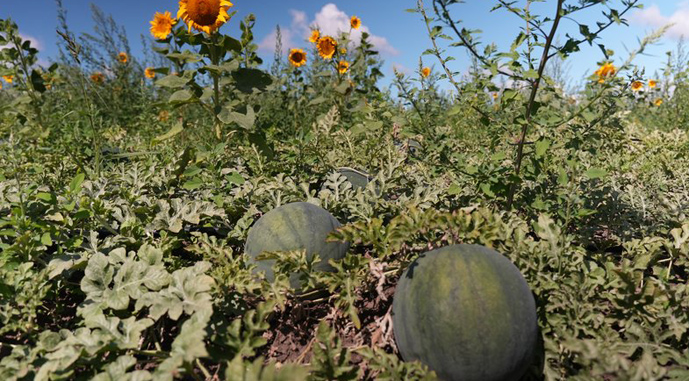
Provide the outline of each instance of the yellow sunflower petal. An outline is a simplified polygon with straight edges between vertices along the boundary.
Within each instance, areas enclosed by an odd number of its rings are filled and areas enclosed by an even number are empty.
[[[226,11],[234,5],[229,0],[180,0],[179,5],[178,18],[183,19],[189,27],[190,32],[192,28],[210,34],[214,32],[230,19],[229,13]]]
[[[332,37],[328,36],[324,36],[318,40],[317,46],[318,52],[321,57],[325,59],[331,59],[335,53],[337,48],[337,43]]]

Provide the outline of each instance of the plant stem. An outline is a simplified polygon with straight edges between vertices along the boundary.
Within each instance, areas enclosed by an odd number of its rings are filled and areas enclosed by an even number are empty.
[[[518,143],[515,167],[515,175],[518,177],[520,173],[524,154],[524,145],[529,126],[536,97],[543,74],[549,57],[549,50],[551,46],[561,19],[564,0],[558,0],[556,14],[549,34],[544,47],[537,74],[537,78],[532,83],[530,96],[526,107],[525,116],[525,120]],[[511,209],[518,183],[518,181],[511,184],[507,201],[507,209]]]
[[[448,79],[457,91],[458,97],[461,92],[461,89],[457,82],[455,81],[451,71],[447,67],[445,62],[440,55],[440,51],[438,47],[436,42],[436,38],[433,34],[430,28],[430,20],[425,12],[423,0],[418,0],[418,8],[424,19],[427,29],[430,38],[433,45],[433,52],[440,62],[446,74]]]
[[[220,102],[219,79],[219,73],[212,71],[214,95],[213,102],[214,100],[214,120],[216,136],[219,141],[222,138],[220,121],[218,117],[221,109]],[[213,65],[217,66],[220,60],[219,53],[217,46],[218,41],[217,38],[217,33],[213,33],[211,36],[211,45],[210,49],[211,55],[211,61]]]

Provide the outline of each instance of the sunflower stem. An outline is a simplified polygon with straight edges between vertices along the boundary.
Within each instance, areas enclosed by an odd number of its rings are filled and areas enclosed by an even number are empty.
[[[212,72],[214,92],[214,117],[215,131],[217,139],[220,140],[222,136],[221,135],[221,128],[220,121],[218,117],[221,110],[220,102],[219,79],[219,73],[215,72]],[[220,58],[217,43],[218,45],[217,33],[213,33],[211,36],[211,60],[213,65],[218,66]]]

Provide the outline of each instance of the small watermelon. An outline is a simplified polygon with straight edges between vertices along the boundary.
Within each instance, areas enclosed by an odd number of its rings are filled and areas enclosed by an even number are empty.
[[[482,246],[461,244],[449,246],[421,254],[405,271],[401,277],[394,295],[393,308],[393,324],[395,336],[401,357],[407,361],[419,360],[434,370],[442,380],[488,381],[497,380],[518,380],[525,372],[533,360],[538,338],[538,329],[535,302],[528,285],[520,272],[506,257],[491,249]]]
[[[257,256],[265,251],[284,251],[305,250],[308,258],[312,258],[317,253],[322,260],[314,266],[316,270],[325,271],[331,271],[335,270],[326,262],[330,259],[338,260],[344,257],[349,247],[349,243],[331,242],[326,242],[327,235],[342,225],[329,212],[318,206],[304,202],[297,202],[284,205],[274,209],[262,216],[249,231],[245,247],[245,251],[251,259],[257,266],[256,271],[265,271],[267,280],[272,281],[274,277],[272,266],[276,260],[256,260]],[[297,287],[299,275],[293,273],[289,280],[293,287]]]

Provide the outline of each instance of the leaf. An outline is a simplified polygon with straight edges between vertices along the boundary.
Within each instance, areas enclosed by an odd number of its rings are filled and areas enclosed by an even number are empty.
[[[95,253],[89,260],[80,285],[83,292],[90,298],[96,300],[100,300],[112,281],[115,271],[110,265],[105,255],[101,253]]]
[[[235,171],[225,177],[229,184],[232,184],[241,185],[245,183],[245,179],[239,173]]]
[[[246,68],[240,68],[239,70],[232,72],[232,76],[236,83],[237,89],[245,93],[252,93],[254,89],[261,91],[265,91],[272,82],[272,77],[260,69]]]
[[[491,189],[491,185],[488,183],[482,183],[481,185],[480,183],[480,188],[484,194],[485,194],[490,197],[495,197],[495,195],[493,191]]]
[[[599,179],[603,178],[607,176],[607,172],[604,170],[600,168],[590,168],[585,172],[585,176],[589,178],[590,179]]]
[[[525,71],[522,75],[523,77],[529,79],[534,79],[538,78],[538,73],[536,70],[532,69]]]
[[[326,98],[321,96],[322,97],[318,97],[312,100],[306,105],[311,106],[312,106],[320,104],[326,102],[327,100]]]
[[[48,265],[49,279],[53,279],[64,272],[72,269],[76,267],[82,267],[86,265],[87,259],[85,255],[73,254],[68,254],[55,258],[50,261]]]
[[[71,193],[75,193],[81,189],[81,186],[86,176],[82,173],[78,173],[71,181],[69,187],[69,189]]]
[[[102,314],[85,319],[85,325],[89,328],[98,329],[109,335],[120,349],[138,349],[142,332],[147,328],[153,325],[154,321],[148,318],[138,320],[133,316],[123,320],[117,317],[107,317]]]
[[[37,70],[33,70],[31,71],[30,80],[31,82],[33,87],[36,91],[40,93],[44,93],[46,90],[45,82],[43,77],[41,73]]]
[[[128,381],[142,381],[151,379],[151,375],[148,371],[138,370],[131,373],[127,373],[127,370],[132,367],[137,363],[137,359],[135,357],[128,355],[123,355],[118,357],[115,361],[106,365],[103,372],[98,374],[91,379],[94,381],[117,381],[121,380]]]
[[[202,311],[193,316],[182,324],[181,330],[173,342],[169,358],[164,361],[159,365],[154,374],[154,379],[171,379],[179,374],[179,369],[184,367],[185,364],[190,364],[198,358],[208,356],[204,341],[207,334],[206,330],[212,311]]]
[[[450,109],[447,114],[449,116],[453,116],[461,112],[463,108],[462,107],[461,105],[457,104],[450,108]]]
[[[458,184],[454,183],[446,191],[448,195],[456,195],[460,194],[462,190],[460,186]]]
[[[193,94],[189,91],[185,89],[182,89],[177,91],[171,95],[168,101],[170,103],[184,103],[188,102],[193,98]]]
[[[52,241],[51,236],[49,232],[45,232],[41,237],[41,243],[46,246],[52,246],[53,242]]]
[[[567,184],[569,180],[567,173],[564,168],[560,168],[559,171],[558,178],[557,180],[559,185],[563,186]]]
[[[193,178],[183,183],[182,186],[183,189],[192,190],[197,189],[203,186],[204,182],[201,178],[197,177],[193,177]]]
[[[240,127],[246,130],[251,130],[253,129],[256,118],[253,107],[247,105],[247,113],[243,114],[233,111],[228,107],[223,108],[218,117],[223,123],[227,124],[236,123]]]
[[[286,363],[282,365],[278,368],[275,362],[270,362],[266,364],[262,356],[247,365],[241,356],[236,356],[233,360],[227,363],[227,368],[225,372],[225,380],[230,381],[248,381],[252,380],[269,381],[281,381],[304,380],[308,379],[309,372],[309,368],[303,365]]]
[[[167,140],[177,135],[183,131],[184,129],[183,124],[184,123],[180,121],[174,125],[169,131],[162,135],[160,135],[154,138],[153,141],[154,144]]]
[[[170,282],[170,276],[165,270],[162,265],[156,266],[150,266],[143,262],[128,259],[120,268],[114,277],[114,284],[112,289],[106,290],[103,295],[106,299],[109,307],[116,310],[122,310],[128,308],[130,299],[140,299],[146,292],[159,290]]]
[[[171,88],[180,88],[185,86],[190,80],[190,79],[182,77],[178,75],[169,75],[160,79],[158,79],[155,83],[157,86]]]
[[[182,313],[189,315],[199,312],[212,311],[212,298],[209,292],[215,284],[213,278],[204,274],[210,268],[210,264],[206,262],[198,262],[195,266],[182,269],[175,271],[172,275],[172,280],[169,287],[159,292],[149,292],[136,302],[136,310],[140,310],[143,306],[148,306],[150,314],[156,320],[166,313],[173,320],[178,320]]]
[[[542,139],[542,140],[537,141],[535,145],[535,151],[536,157],[542,157],[548,149],[549,148],[551,144],[550,140],[546,139]]]

